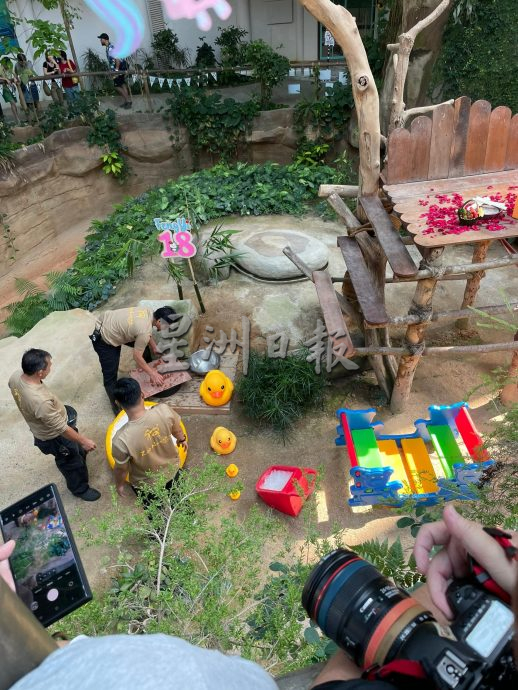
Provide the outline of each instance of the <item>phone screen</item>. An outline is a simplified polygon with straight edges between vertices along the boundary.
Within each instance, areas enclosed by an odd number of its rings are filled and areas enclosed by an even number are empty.
[[[1,512],[1,525],[4,541],[12,539],[16,540],[16,547],[10,559],[10,563],[18,595],[44,626],[49,625],[92,598],[91,592],[79,559],[64,510],[55,485],[49,485]]]

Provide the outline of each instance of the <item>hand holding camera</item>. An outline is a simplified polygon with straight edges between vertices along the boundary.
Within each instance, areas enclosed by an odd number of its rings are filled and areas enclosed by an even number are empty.
[[[469,576],[469,555],[482,566],[497,584],[510,595],[518,578],[518,561],[509,559],[497,541],[478,524],[468,520],[459,515],[452,505],[447,505],[443,513],[443,520],[425,525],[419,530],[414,549],[416,564],[419,571],[427,576],[427,582],[433,602],[450,620],[453,615],[446,598],[446,592],[449,581]],[[440,551],[430,558],[433,546],[444,546]],[[512,541],[518,548],[518,535],[514,533]]]
[[[406,592],[391,582],[353,551],[337,549],[322,559],[309,576],[302,595],[302,603],[311,619],[344,651],[333,657],[315,683],[353,679],[351,660],[366,681],[379,679],[391,682],[395,688],[418,687],[445,690],[503,690],[517,687],[518,675],[512,653],[514,621],[509,594],[515,585],[517,574],[516,556],[518,552],[506,534],[498,530],[488,530],[459,516],[453,507],[445,508],[443,521],[422,526],[416,542],[415,551],[417,566],[428,578],[428,588],[432,601],[450,620],[449,629],[440,629],[436,622],[439,617]],[[445,547],[430,559],[433,546]]]

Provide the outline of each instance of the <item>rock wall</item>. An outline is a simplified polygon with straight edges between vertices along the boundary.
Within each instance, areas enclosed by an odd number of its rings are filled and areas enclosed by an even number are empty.
[[[122,138],[133,174],[123,186],[102,172],[100,157],[102,153],[98,147],[89,147],[87,141],[88,127],[78,126],[56,132],[38,144],[32,144],[14,153],[12,173],[0,174],[0,211],[7,225],[17,251],[13,252],[4,232],[0,232],[0,308],[15,298],[13,277],[22,277],[41,282],[41,276],[50,270],[63,269],[72,262],[92,219],[104,217],[112,211],[113,205],[127,197],[136,195],[171,178],[192,172],[193,166],[187,132],[182,129],[173,149],[163,118],[159,115],[135,114],[121,121]],[[287,108],[259,114],[240,156],[243,160],[260,163],[270,161],[285,164],[291,162],[296,146],[296,137],[293,131],[293,109]],[[208,167],[215,162],[207,158],[200,160],[202,167]]]

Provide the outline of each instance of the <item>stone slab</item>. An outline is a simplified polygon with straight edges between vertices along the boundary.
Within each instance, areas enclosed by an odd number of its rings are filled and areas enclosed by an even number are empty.
[[[324,268],[328,262],[328,249],[324,243],[308,234],[303,233],[297,230],[283,229],[267,230],[251,233],[241,233],[234,241],[236,250],[240,255],[236,260],[237,265],[251,274],[264,279],[277,280],[297,278],[302,275],[299,270],[283,253],[283,249],[289,245],[292,249],[312,271]]]

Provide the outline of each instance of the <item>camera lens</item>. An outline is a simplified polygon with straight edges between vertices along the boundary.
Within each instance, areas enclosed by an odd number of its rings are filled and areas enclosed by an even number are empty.
[[[303,590],[302,603],[310,618],[316,622],[325,634],[347,652],[357,665],[367,668],[374,664],[381,665],[395,658],[410,638],[417,626],[434,620],[431,614],[422,608],[419,604],[386,578],[372,565],[352,551],[339,548],[323,558],[310,575]]]

